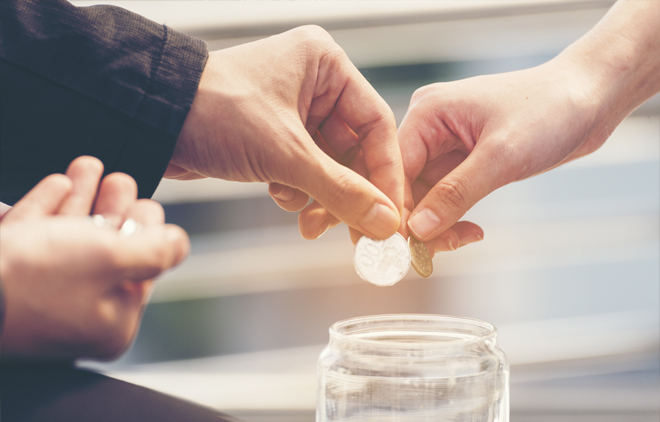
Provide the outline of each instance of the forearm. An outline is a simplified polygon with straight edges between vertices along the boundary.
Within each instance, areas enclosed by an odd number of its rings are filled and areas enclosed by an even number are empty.
[[[590,93],[597,98],[596,131],[606,138],[625,117],[641,104],[660,90],[660,2],[653,0],[619,0],[599,23],[587,34],[564,51],[557,59],[575,66],[584,73],[584,81],[591,89]]]

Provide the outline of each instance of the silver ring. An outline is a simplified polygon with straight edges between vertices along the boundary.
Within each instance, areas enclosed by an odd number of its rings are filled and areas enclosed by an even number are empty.
[[[121,226],[118,231],[119,235],[125,237],[131,236],[142,232],[143,226],[135,220],[131,218],[127,218]],[[102,229],[117,230],[117,226],[110,221],[112,220],[105,218],[103,215],[97,214],[89,217],[89,223],[94,226]]]
[[[115,230],[117,228],[109,222],[103,215],[97,214],[90,217],[89,218],[90,223],[96,227],[104,229],[111,229]]]
[[[119,230],[120,236],[126,237],[134,235],[140,233],[142,230],[143,226],[132,218],[128,218],[123,224]]]

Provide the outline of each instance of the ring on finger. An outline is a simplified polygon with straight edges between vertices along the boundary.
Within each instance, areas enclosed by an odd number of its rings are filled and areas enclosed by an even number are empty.
[[[143,227],[140,223],[135,220],[129,217],[122,225],[119,230],[119,234],[124,237],[132,236],[141,232]]]

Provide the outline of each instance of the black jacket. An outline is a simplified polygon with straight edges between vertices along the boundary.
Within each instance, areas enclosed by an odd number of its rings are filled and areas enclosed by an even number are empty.
[[[0,9],[0,201],[12,205],[47,174],[64,172],[73,159],[82,155],[91,155],[103,160],[106,173],[120,171],[131,175],[138,183],[140,197],[151,197],[167,166],[180,131],[193,100],[208,55],[205,43],[117,7],[109,6],[75,7],[63,0],[1,0]]]

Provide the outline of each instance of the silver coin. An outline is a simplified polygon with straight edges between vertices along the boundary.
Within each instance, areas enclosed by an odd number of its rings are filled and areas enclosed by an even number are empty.
[[[425,244],[412,236],[410,236],[408,242],[411,254],[411,258],[412,266],[419,275],[425,278],[430,277],[433,271],[433,266],[431,256]]]
[[[379,286],[390,286],[401,280],[407,273],[410,267],[411,259],[410,250],[406,241],[399,233],[396,233],[388,239],[382,240],[375,240],[365,236],[359,239],[355,247],[354,264],[356,271],[361,278],[366,281]]]

